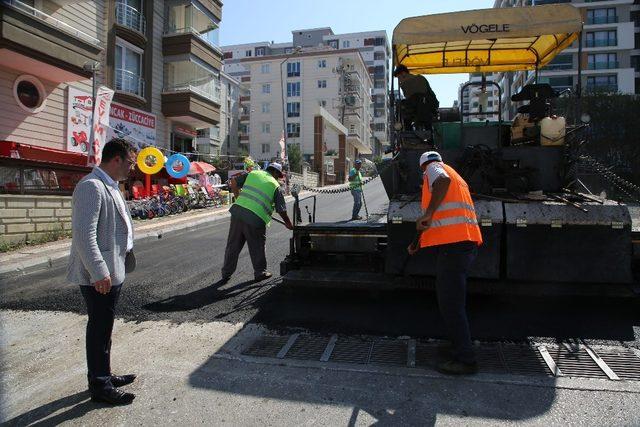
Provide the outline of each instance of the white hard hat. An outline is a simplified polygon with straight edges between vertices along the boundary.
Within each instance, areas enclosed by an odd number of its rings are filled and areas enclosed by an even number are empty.
[[[442,162],[442,158],[440,154],[438,152],[434,151],[429,151],[422,154],[419,161],[419,165],[422,166],[424,163],[432,161],[437,161]]]
[[[280,175],[283,175],[282,169],[282,165],[276,162],[272,162],[274,163],[270,163],[267,167],[267,169],[272,168],[278,171]]]

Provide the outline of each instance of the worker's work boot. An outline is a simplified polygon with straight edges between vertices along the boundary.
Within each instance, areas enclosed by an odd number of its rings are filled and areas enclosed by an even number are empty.
[[[265,272],[257,276],[255,276],[255,282],[259,282],[270,278],[273,276],[272,273],[268,272]]]
[[[471,375],[477,373],[478,369],[477,363],[467,363],[459,361],[454,359],[451,359],[446,361],[438,363],[436,369],[438,372],[449,375]]]

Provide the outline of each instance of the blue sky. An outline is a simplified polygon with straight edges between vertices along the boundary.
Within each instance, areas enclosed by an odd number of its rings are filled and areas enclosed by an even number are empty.
[[[337,34],[363,31],[386,30],[390,41],[394,28],[401,19],[413,16],[473,9],[489,8],[493,6],[494,0],[335,0],[226,0],[223,7],[223,19],[220,32],[220,44],[225,45],[265,41],[286,42],[291,41],[291,31],[295,29],[330,27]],[[450,106],[457,97],[458,84],[467,80],[468,74],[428,76],[431,85],[439,99],[441,108]]]

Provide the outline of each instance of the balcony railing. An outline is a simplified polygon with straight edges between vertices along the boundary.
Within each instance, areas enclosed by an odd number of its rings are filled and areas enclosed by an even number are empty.
[[[193,83],[180,83],[171,85],[167,85],[164,89],[164,92],[192,92],[197,94],[218,104],[221,102],[221,97],[220,86],[212,82],[197,85],[194,81]]]
[[[588,69],[591,70],[610,69],[614,69],[618,68],[619,64],[617,61],[610,61],[606,62],[592,62],[588,64]]]
[[[588,18],[587,20],[587,25],[606,24],[617,23],[618,21],[618,17],[616,16],[606,16],[604,17],[598,17]]]
[[[144,16],[136,9],[124,3],[118,2],[116,4],[116,21],[118,24],[134,30],[142,34],[146,34],[146,20]]]
[[[100,46],[100,41],[96,38],[89,35],[55,18],[17,0],[2,0],[2,4],[8,7],[11,7],[21,12],[34,17],[60,30],[96,46]]]
[[[115,74],[115,88],[116,90],[136,95],[144,98],[145,88],[145,81],[143,78],[136,74],[127,70],[121,69],[116,69]]]
[[[222,52],[220,47],[204,34],[200,33],[195,29],[191,27],[186,28],[181,28],[171,29],[165,32],[167,36],[179,34],[193,34],[213,48],[218,51],[222,56]]]
[[[606,40],[587,40],[586,43],[586,47],[602,47],[613,46],[617,46],[617,39],[610,39]]]
[[[566,63],[562,64],[557,64],[549,63],[544,69],[549,71],[558,70],[570,70],[573,68],[573,64]]]

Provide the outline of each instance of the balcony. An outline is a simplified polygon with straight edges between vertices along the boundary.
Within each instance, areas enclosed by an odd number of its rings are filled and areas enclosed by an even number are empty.
[[[618,17],[616,16],[608,16],[604,17],[599,17],[587,18],[587,25],[591,25],[608,24],[617,23],[618,21]]]
[[[83,80],[88,78],[92,75],[83,69],[84,64],[97,61],[102,48],[98,39],[37,9],[16,0],[3,0],[0,22],[0,65],[4,66],[58,83]]]
[[[146,35],[146,18],[135,8],[124,3],[116,2],[116,23],[121,26],[136,32],[144,36]]]
[[[619,63],[616,61],[610,61],[606,62],[590,62],[588,65],[588,69],[591,70],[614,69],[615,69],[619,67]]]
[[[145,95],[145,81],[143,78],[136,74],[127,70],[121,69],[115,69],[114,89],[117,91],[128,94],[137,96],[144,99]]]
[[[587,40],[586,43],[586,47],[590,48],[595,47],[604,47],[617,46],[617,39],[610,39],[608,40]]]

